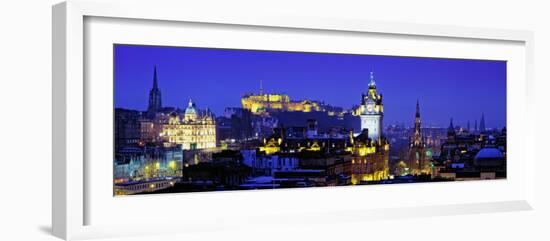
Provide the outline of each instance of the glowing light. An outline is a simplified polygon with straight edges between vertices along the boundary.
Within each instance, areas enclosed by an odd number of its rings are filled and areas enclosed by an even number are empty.
[[[314,142],[308,150],[313,151],[320,151],[320,147],[318,143],[316,142]]]
[[[216,146],[216,123],[210,114],[198,114],[194,108],[193,103],[190,103],[190,107],[187,108],[183,121],[177,116],[170,116],[169,123],[163,126],[160,136],[166,141],[175,144],[180,144],[183,150],[215,148]]]
[[[262,114],[266,112],[266,110],[271,109],[290,111],[308,112],[315,111],[321,111],[322,109],[320,103],[313,101],[309,100],[297,101],[291,101],[289,96],[285,94],[267,94],[261,93],[257,95],[247,95],[241,98],[241,103],[243,108],[249,110],[254,114]]]
[[[177,164],[176,161],[172,160],[174,161],[170,161],[168,166],[169,166],[170,169],[176,169]]]
[[[367,156],[367,155],[375,153],[376,149],[377,148],[373,146],[371,147],[363,146],[358,148],[358,155],[361,156]]]

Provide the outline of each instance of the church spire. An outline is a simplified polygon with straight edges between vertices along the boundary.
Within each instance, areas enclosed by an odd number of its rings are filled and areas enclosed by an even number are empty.
[[[482,112],[482,114],[479,127],[480,132],[484,132],[486,129],[484,115]]]
[[[450,119],[450,124],[448,128],[447,134],[449,135],[447,136],[454,136],[455,134],[455,129],[453,123],[453,118]]]
[[[154,69],[154,78],[153,85],[153,89],[156,90],[158,89],[158,85],[157,72],[157,68],[155,64]]]
[[[423,140],[421,128],[420,109],[419,102],[417,98],[416,109],[415,119],[414,126],[414,133],[412,139],[412,145],[415,146],[419,147],[423,145]]]
[[[156,113],[157,112],[161,110],[162,106],[160,89],[158,88],[158,84],[157,69],[155,64],[154,71],[153,82],[153,86],[149,93],[149,103],[147,111],[148,113],[148,117],[150,118],[154,118]]]
[[[260,95],[263,95],[263,82],[264,81],[260,80]]]
[[[420,110],[419,101],[417,98],[416,109],[416,117],[419,118],[420,118]]]

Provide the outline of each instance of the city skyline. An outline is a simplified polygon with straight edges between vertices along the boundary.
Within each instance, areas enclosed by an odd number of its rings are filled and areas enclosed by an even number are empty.
[[[506,124],[506,62],[491,61],[287,52],[115,45],[115,108],[115,117],[113,195],[291,188],[501,179],[506,178],[506,128],[499,128]],[[391,122],[414,123],[414,128],[384,128]],[[435,119],[443,128],[430,128]]]
[[[455,125],[466,126],[468,120],[473,128],[475,121],[479,121],[484,113],[487,128],[503,128],[506,122],[506,63],[502,61],[445,59],[429,58],[312,53],[196,48],[125,45],[115,45],[115,107],[142,110],[147,110],[147,94],[153,83],[153,68],[157,66],[159,87],[162,91],[163,105],[177,107],[184,109],[191,98],[200,109],[209,108],[217,115],[221,115],[226,107],[240,107],[240,98],[245,94],[258,93],[262,80],[264,93],[287,93],[292,100],[305,99],[323,101],[327,104],[348,109],[359,102],[361,93],[366,92],[371,70],[384,98],[386,112],[384,117],[387,124],[401,123],[406,125],[413,122],[416,102],[418,99],[422,107],[424,123],[445,127],[452,117]]]

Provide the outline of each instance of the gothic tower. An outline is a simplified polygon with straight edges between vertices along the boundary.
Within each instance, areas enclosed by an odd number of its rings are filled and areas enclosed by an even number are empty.
[[[417,100],[416,106],[416,110],[414,126],[414,131],[412,139],[411,145],[419,147],[423,145],[421,129],[421,123],[420,112],[419,101]]]
[[[425,145],[421,129],[421,122],[419,101],[417,99],[416,108],[416,112],[415,116],[414,129],[412,135],[410,139],[409,150],[409,158],[408,163],[409,173],[414,175],[426,173],[430,173],[430,164],[425,154]]]
[[[382,137],[383,119],[383,112],[382,95],[377,94],[376,85],[373,72],[370,72],[370,81],[368,85],[368,92],[362,95],[361,109],[360,113],[361,125],[361,130],[368,129],[368,136],[371,140],[376,141],[380,140],[380,137]]]
[[[157,71],[156,66],[154,67],[153,86],[151,90],[150,89],[149,98],[149,103],[147,111],[149,117],[154,117],[157,112],[161,110],[162,106],[161,99],[161,93],[159,88],[158,87]]]

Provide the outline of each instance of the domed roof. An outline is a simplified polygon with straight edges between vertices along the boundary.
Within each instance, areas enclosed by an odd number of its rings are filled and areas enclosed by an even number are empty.
[[[188,105],[188,106],[185,111],[185,114],[196,114],[195,104],[193,103],[191,99],[190,98]]]
[[[493,147],[488,147],[482,149],[476,154],[475,159],[484,158],[504,158],[504,156],[502,152],[497,148]]]
[[[474,164],[477,166],[497,166],[502,165],[505,160],[505,158],[503,154],[498,148],[492,147],[487,147],[482,149],[478,152],[474,158]]]

